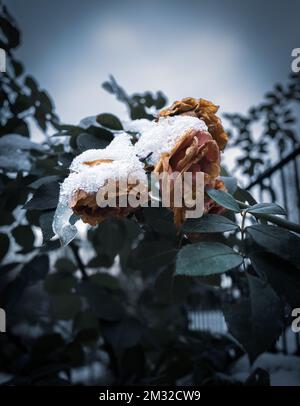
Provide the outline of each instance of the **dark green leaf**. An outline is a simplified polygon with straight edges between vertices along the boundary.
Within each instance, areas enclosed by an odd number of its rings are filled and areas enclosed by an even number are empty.
[[[101,287],[97,284],[87,281],[82,283],[78,288],[78,293],[84,296],[87,302],[98,318],[109,321],[115,321],[121,319],[124,314],[124,309],[121,303],[117,298],[106,291]]]
[[[39,218],[39,224],[41,228],[43,237],[43,243],[44,243],[50,240],[54,235],[52,225],[55,211],[53,210],[40,214],[42,215]]]
[[[270,286],[264,281],[254,276],[248,275],[250,293],[249,297],[243,297],[235,303],[224,305],[224,311],[225,319],[230,332],[242,345],[248,354],[251,362],[252,362],[262,353],[270,349],[281,334],[284,326],[283,319],[283,305],[279,298]]]
[[[123,128],[123,127],[119,119],[115,116],[111,114],[107,113],[105,113],[98,115],[96,118],[97,122],[103,126],[109,128],[113,130],[122,130]]]
[[[59,182],[50,182],[40,186],[36,191],[31,199],[24,205],[24,209],[31,210],[35,209],[36,210],[44,210],[56,208],[58,204],[59,190]]]
[[[68,320],[73,319],[76,315],[81,309],[81,301],[79,296],[75,294],[68,293],[64,294],[55,295],[51,296],[51,309],[54,317],[61,320]]]
[[[251,205],[253,205],[257,204],[257,202],[248,191],[239,187],[238,187],[235,193],[234,192],[234,197],[238,200],[243,202],[248,203]]]
[[[56,261],[55,265],[56,269],[61,272],[69,272],[71,273],[76,271],[77,270],[77,266],[68,258],[60,258]]]
[[[206,192],[210,198],[223,207],[229,210],[236,212],[241,212],[240,208],[238,204],[232,196],[228,193],[224,191],[211,188],[206,190]]]
[[[88,309],[81,312],[77,314],[75,318],[73,327],[75,331],[87,330],[92,329],[98,329],[99,325],[99,322],[95,314]]]
[[[58,295],[62,294],[71,293],[72,289],[75,288],[76,284],[76,279],[72,274],[68,273],[59,272],[57,273],[49,274],[46,278],[44,282],[44,287],[47,292],[52,295]]]
[[[103,287],[106,288],[114,290],[120,288],[119,279],[107,273],[96,273],[98,274],[91,275],[89,278],[92,283],[98,284]]]
[[[233,177],[225,176],[221,176],[220,178],[224,183],[227,190],[230,195],[233,195],[236,191],[238,186],[237,184],[237,180]]]
[[[243,261],[243,257],[229,247],[221,243],[205,242],[198,243],[189,245],[182,248],[177,255],[176,268],[176,273],[181,275],[196,276],[202,276],[225,272],[240,265]]]
[[[293,307],[300,307],[300,275],[299,270],[294,267],[289,263],[271,253],[265,252],[259,252],[257,251],[250,254],[252,265],[257,273],[263,278],[267,280],[278,295],[283,296],[288,303]]]
[[[267,251],[276,255],[284,259],[292,264],[297,268],[300,269],[299,252],[300,243],[300,239],[297,235],[286,230],[280,227],[275,226],[271,225],[258,224],[246,228],[247,233],[253,238],[253,240]]]
[[[29,285],[33,285],[39,281],[44,279],[47,274],[49,270],[49,259],[47,255],[40,255],[35,257],[23,267],[23,268],[20,275],[26,278]]]
[[[184,223],[183,227],[183,231],[191,233],[195,232],[200,233],[221,233],[235,230],[239,227],[237,224],[225,217],[220,215],[214,214],[209,214],[197,219],[189,219]]]
[[[102,223],[95,229],[94,229],[89,232],[89,236],[92,240],[93,245],[95,249],[100,255],[104,255],[108,257],[112,262],[115,257],[121,250],[124,245],[126,238],[126,228],[124,224],[121,220],[112,219],[108,219]]]
[[[23,249],[28,250],[32,249],[34,242],[34,235],[31,226],[27,225],[22,225],[18,226],[12,230],[12,234],[15,240]]]
[[[163,235],[172,236],[174,237],[178,231],[175,226],[173,219],[173,215],[171,211],[165,208],[157,208],[149,207],[143,209],[143,214],[145,218],[147,224],[149,224],[154,230]]]
[[[258,203],[260,204],[256,204],[247,209],[246,211],[253,214],[272,214],[285,215],[286,213],[284,209],[278,205],[274,203]]]
[[[138,343],[141,337],[142,331],[142,327],[140,322],[136,318],[130,317],[124,317],[120,322],[106,325],[103,331],[106,341],[109,342],[112,347],[118,350],[133,347]]]
[[[156,269],[160,267],[173,262],[176,256],[177,250],[172,242],[166,239],[158,241],[142,241],[137,248],[132,251],[132,265],[134,269],[138,269],[146,271],[151,271],[153,268]]]
[[[78,148],[81,152],[82,152],[89,149],[102,149],[108,146],[110,142],[109,140],[95,136],[91,134],[85,134],[83,133],[78,136],[76,140]]]
[[[0,236],[0,261],[4,258],[7,253],[9,249],[10,242],[8,236],[5,234],[1,233]]]

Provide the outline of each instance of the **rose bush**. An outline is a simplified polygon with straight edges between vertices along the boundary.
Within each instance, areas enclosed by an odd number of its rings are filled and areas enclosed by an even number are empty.
[[[152,156],[157,157],[150,162],[154,165],[148,167],[144,162],[144,170],[150,173],[167,176],[166,182],[160,182],[160,186],[168,184],[170,196],[169,208],[173,210],[174,216],[174,222],[178,228],[184,223],[186,210],[183,199],[179,207],[175,207],[174,184],[180,179],[183,188],[183,175],[188,172],[192,174],[193,181],[190,186],[191,198],[196,199],[196,184],[194,180],[199,172],[203,173],[204,183],[204,188],[214,188],[226,190],[223,182],[218,178],[220,174],[220,147],[224,149],[227,136],[223,129],[220,119],[215,114],[217,108],[210,102],[200,99],[187,98],[180,102],[176,102],[168,109],[162,110],[155,121],[143,121],[143,128],[146,128],[146,132],[137,127],[140,133],[137,137],[137,142],[122,150],[122,161],[137,159],[143,150],[146,157]],[[86,160],[80,156],[76,158],[71,166],[71,171],[81,159],[80,173],[69,178],[74,183],[73,190],[69,191],[68,205],[83,221],[92,225],[96,225],[110,217],[122,218],[126,217],[137,209],[129,206],[121,207],[117,202],[116,207],[99,207],[96,200],[96,194],[110,181],[112,176],[109,172],[114,170],[114,166],[119,162],[109,158],[116,153],[111,145],[117,145],[117,140],[120,135],[116,135],[115,140],[101,153],[101,158],[97,157],[96,152],[92,150],[83,153],[84,158],[93,154],[95,159]],[[137,183],[128,183],[128,187],[122,190],[117,184],[116,197],[118,201],[122,195],[128,196]],[[222,211],[215,202],[206,198],[204,213]],[[100,184],[90,190],[89,180],[92,176],[99,177]],[[194,121],[179,117],[176,121],[165,118],[172,115],[187,116],[195,117]],[[117,174],[121,178],[127,178],[132,174],[128,168],[124,167],[125,172]],[[151,144],[151,136],[156,137],[158,132],[163,139],[158,139],[159,143]],[[87,175],[80,187],[76,181],[83,174]],[[101,177],[103,173],[107,173],[104,185]],[[170,137],[170,142],[162,146],[168,136]],[[146,133],[151,127],[153,134]],[[62,188],[62,195],[64,192],[64,184]],[[208,129],[212,131],[211,135]]]

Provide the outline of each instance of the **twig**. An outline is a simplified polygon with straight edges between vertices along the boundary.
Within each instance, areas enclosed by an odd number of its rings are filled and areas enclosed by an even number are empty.
[[[85,266],[80,256],[78,251],[79,251],[78,247],[72,242],[70,243],[70,247],[76,260],[78,267],[81,272],[82,276],[82,279],[88,279],[88,275],[86,271]]]
[[[258,218],[262,218],[272,223],[294,232],[300,234],[300,224],[294,223],[285,219],[282,218],[275,215],[268,214],[262,213],[253,213],[254,216]],[[252,207],[242,202],[237,200],[237,202],[242,208],[246,209]]]

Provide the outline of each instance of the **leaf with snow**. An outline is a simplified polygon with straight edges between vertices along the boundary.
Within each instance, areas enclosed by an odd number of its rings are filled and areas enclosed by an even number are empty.
[[[43,145],[36,143],[25,137],[18,134],[9,134],[0,138],[0,168],[10,171],[26,171],[30,170],[31,166],[30,158],[28,152],[28,151],[32,150],[41,152],[45,150],[45,148]]]
[[[62,203],[59,203],[55,212],[53,222],[53,229],[54,233],[58,236],[63,246],[67,245],[75,238],[77,233],[77,229],[75,225],[71,225],[69,221],[70,217],[72,216],[73,212],[68,206]]]

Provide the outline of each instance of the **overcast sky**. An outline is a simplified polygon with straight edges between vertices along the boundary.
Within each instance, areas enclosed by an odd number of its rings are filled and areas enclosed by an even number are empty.
[[[217,103],[227,112],[244,111],[251,105],[260,101],[264,92],[269,90],[275,81],[285,81],[290,71],[291,49],[300,46],[299,18],[300,12],[300,1],[289,1],[253,0],[249,1],[227,0],[214,1],[138,0],[107,1],[97,0],[82,1],[76,0],[4,0],[15,17],[23,33],[23,43],[17,54],[25,63],[28,71],[37,77],[42,87],[46,88],[55,100],[58,113],[65,122],[76,123],[83,117],[105,111],[122,113],[122,107],[99,87],[111,72],[129,92],[162,89],[171,101],[186,96],[205,97]]]

